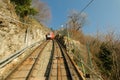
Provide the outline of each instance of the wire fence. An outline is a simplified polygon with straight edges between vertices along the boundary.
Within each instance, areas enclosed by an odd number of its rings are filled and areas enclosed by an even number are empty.
[[[68,46],[68,50],[69,54],[73,56],[73,59],[82,71],[84,75],[86,78],[86,80],[103,80],[103,79],[99,73],[99,72],[96,71],[93,64],[92,65],[91,54],[89,49],[89,45],[88,44],[86,45],[87,51],[88,58],[87,56],[86,60],[87,58],[87,62],[85,62],[83,54],[81,54],[81,51],[79,47],[77,46],[76,45],[76,44],[72,42],[73,43],[69,44],[71,42],[67,42],[69,43],[65,46]],[[74,49],[70,50],[71,45]]]

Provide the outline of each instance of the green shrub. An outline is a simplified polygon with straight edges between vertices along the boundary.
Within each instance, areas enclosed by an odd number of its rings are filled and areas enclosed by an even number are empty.
[[[15,7],[17,15],[18,15],[22,18],[24,18],[28,16],[29,15],[34,15],[38,13],[38,11],[31,7],[31,1],[33,0],[11,0],[11,2],[15,4]]]
[[[107,75],[105,76],[110,76],[113,64],[112,55],[112,49],[110,49],[109,45],[105,43],[104,43],[102,44],[101,44],[99,53],[98,54],[98,58],[99,58],[101,62],[99,63],[100,67],[100,69],[103,70],[101,71]]]

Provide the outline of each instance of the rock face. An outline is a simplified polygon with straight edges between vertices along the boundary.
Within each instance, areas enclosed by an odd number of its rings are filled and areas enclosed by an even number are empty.
[[[19,20],[19,19],[16,14],[14,8],[12,4],[11,5],[9,0],[0,0],[0,60],[6,57],[7,57],[12,54],[26,46],[27,46],[41,40],[45,39],[45,36],[44,36],[49,30],[39,23],[35,21],[31,20],[30,23],[24,23],[20,21]]]

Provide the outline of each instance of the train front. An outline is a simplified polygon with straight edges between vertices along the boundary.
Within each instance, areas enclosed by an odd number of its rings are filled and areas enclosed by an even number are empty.
[[[51,40],[55,38],[55,36],[53,32],[51,32],[46,35],[46,40]]]

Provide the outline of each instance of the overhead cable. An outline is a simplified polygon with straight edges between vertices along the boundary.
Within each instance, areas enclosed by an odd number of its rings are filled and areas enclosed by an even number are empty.
[[[87,8],[91,5],[90,4],[95,0],[91,0],[80,12],[80,14]]]

